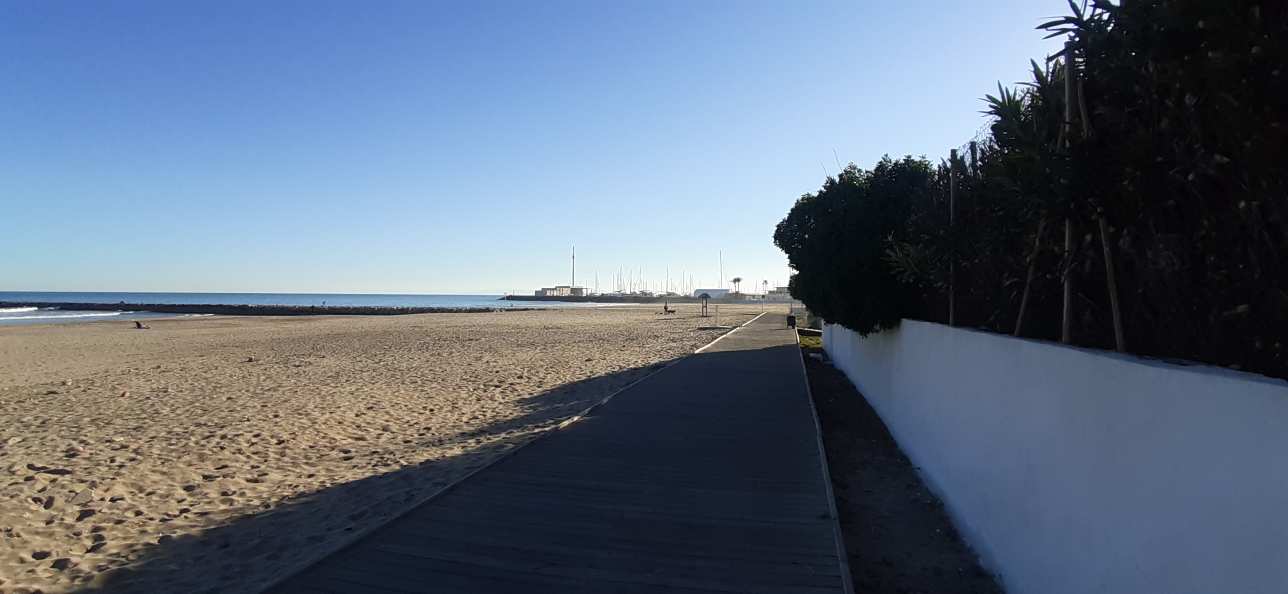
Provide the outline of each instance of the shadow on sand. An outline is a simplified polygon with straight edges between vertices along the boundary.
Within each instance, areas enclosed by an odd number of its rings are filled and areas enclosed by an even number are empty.
[[[406,450],[457,445],[465,448],[455,455],[332,486],[265,505],[238,518],[195,534],[167,537],[128,553],[138,558],[131,565],[109,571],[81,592],[239,592],[260,590],[338,550],[452,486],[464,476],[489,465],[606,396],[672,363],[675,359],[642,367],[637,367],[569,383],[520,400],[524,414],[446,438],[422,439],[400,447]],[[491,438],[482,444],[469,445],[482,437]]]

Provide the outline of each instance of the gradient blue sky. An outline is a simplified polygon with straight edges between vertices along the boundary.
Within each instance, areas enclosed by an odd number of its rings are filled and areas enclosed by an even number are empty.
[[[1029,59],[1055,50],[1033,26],[1067,10],[1064,0],[997,0],[990,2],[259,2],[47,2],[4,0],[0,10],[0,290],[67,290],[500,293],[567,281],[569,244],[578,246],[578,281],[608,290],[618,267],[642,269],[652,281],[686,272],[704,287],[718,282],[717,250],[724,250],[726,277],[785,282],[787,262],[771,241],[772,230],[801,193],[815,190],[838,160],[869,166],[883,154],[942,156],[983,127],[980,96],[1026,77]]]

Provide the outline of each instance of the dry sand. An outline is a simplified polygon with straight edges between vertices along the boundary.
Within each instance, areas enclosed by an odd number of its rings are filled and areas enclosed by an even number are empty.
[[[722,334],[686,304],[677,315],[661,316],[657,306],[382,317],[206,318],[150,321],[149,331],[121,322],[0,328],[0,591],[64,591],[98,587],[114,591],[251,591],[329,552],[670,359],[684,355]],[[721,306],[723,324],[750,320],[760,307]]]

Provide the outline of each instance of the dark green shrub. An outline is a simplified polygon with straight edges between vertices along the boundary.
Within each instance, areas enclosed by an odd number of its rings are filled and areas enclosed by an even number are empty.
[[[834,178],[829,178],[817,193],[802,196],[785,219],[779,223],[774,236],[775,242],[787,255],[796,272],[791,281],[791,293],[806,304],[813,313],[865,334],[896,326],[916,297],[910,286],[898,280],[884,257],[889,242],[903,240],[911,204],[909,197],[927,194],[930,189],[931,169],[928,162],[907,157],[897,161],[885,158],[869,171],[851,165]]]

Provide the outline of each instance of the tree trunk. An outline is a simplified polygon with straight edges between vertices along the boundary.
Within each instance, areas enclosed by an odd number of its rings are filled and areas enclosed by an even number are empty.
[[[1073,254],[1073,222],[1066,214],[1065,227],[1064,259],[1062,272],[1063,290],[1061,330],[1061,342],[1067,344],[1071,343],[1072,309],[1072,282],[1071,273]],[[1062,143],[1067,155],[1071,141],[1071,126],[1075,101],[1073,80],[1074,66],[1074,42],[1070,40],[1065,42],[1064,95],[1065,118],[1062,127]]]
[[[1115,340],[1116,350],[1120,352],[1126,352],[1125,336],[1120,307],[1116,279],[1116,275],[1107,221],[1102,209],[1097,215],[1097,219],[1101,240],[1106,279],[1106,286],[1109,296]],[[1077,100],[1084,139],[1090,138],[1092,134],[1092,128],[1084,91],[1084,80],[1078,80],[1076,85],[1077,91]]]
[[[1031,287],[1036,271],[1036,266],[1046,222],[1046,216],[1044,213],[1039,220],[1033,248],[1028,264],[1025,285],[1023,291],[1018,314],[1013,335],[1017,337],[1021,336],[1022,326],[1024,320],[1030,297]]]
[[[955,287],[957,263],[955,228],[955,212],[957,181],[956,172],[957,150],[952,148],[950,152],[949,167],[950,188],[949,195],[949,218],[950,236],[952,249],[950,250],[948,300],[948,326],[956,326],[956,303],[955,299],[956,293]]]
[[[1064,260],[1062,264],[1063,295],[1062,306],[1061,343],[1071,344],[1072,319],[1073,315],[1072,307],[1073,285],[1072,273],[1073,263],[1073,244],[1074,228],[1072,219],[1065,218],[1065,227]]]
[[[1117,352],[1126,352],[1126,344],[1118,297],[1114,264],[1109,237],[1109,231],[1106,219],[1102,214],[1098,217],[1099,229],[1102,243],[1104,263],[1106,271],[1106,278],[1110,301]]]

